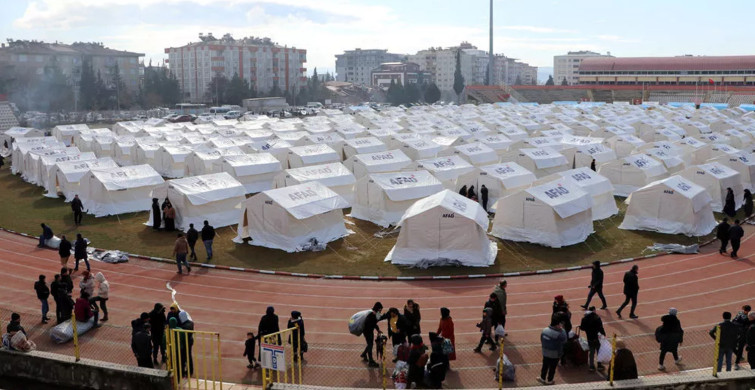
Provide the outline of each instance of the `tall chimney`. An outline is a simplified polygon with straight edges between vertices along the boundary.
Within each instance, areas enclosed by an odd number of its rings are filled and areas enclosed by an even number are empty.
[[[488,85],[494,85],[495,83],[493,76],[494,74],[494,69],[493,34],[493,0],[490,0],[490,22],[489,53],[488,76]]]

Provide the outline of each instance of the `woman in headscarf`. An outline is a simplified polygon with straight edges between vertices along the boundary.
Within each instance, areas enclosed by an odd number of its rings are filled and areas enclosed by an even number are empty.
[[[298,332],[293,332],[290,337],[289,342],[293,345],[294,357],[295,362],[298,358],[302,358],[305,351],[303,346],[306,345],[305,336],[305,330],[303,320],[300,311],[291,311],[291,317],[288,321],[287,326],[288,329],[295,327],[298,328]],[[300,340],[301,342],[301,349],[300,346]]]
[[[474,185],[473,185],[469,187],[469,189],[467,195],[468,198],[476,201],[477,200],[477,196],[475,191],[474,190]]]
[[[420,321],[421,321],[420,306],[411,299],[409,299],[406,304],[404,308],[404,316],[410,324],[409,336],[417,334],[421,334]]]
[[[260,343],[265,342],[265,336],[271,334],[275,333],[280,331],[279,324],[279,320],[278,316],[274,313],[274,309],[273,305],[266,308],[266,314],[262,316],[258,326],[258,339]],[[282,345],[281,339],[279,335],[277,345]],[[258,361],[261,361],[261,350],[258,357]]]
[[[176,212],[169,200],[164,210],[165,222],[165,230],[171,232],[175,230],[175,222]]]
[[[153,198],[152,201],[152,216],[153,224],[152,226],[154,230],[159,230],[162,222],[160,206],[158,202],[158,198]]]
[[[452,318],[450,315],[450,310],[444,307],[440,309],[441,317],[437,332],[440,336],[446,339],[450,340],[451,344],[454,348],[454,352],[453,352],[448,355],[448,359],[452,361],[456,359],[455,348],[456,350],[455,344],[454,323]]]
[[[186,372],[187,360],[187,336],[187,332],[176,332],[171,342],[177,343],[178,351],[179,358],[180,368],[182,374]],[[178,329],[184,329],[179,326],[179,319],[176,317],[169,317],[168,324],[169,328],[173,330]],[[173,307],[171,305],[171,310]]]
[[[437,389],[441,389],[443,388],[442,384],[445,379],[449,366],[449,357],[444,354],[440,343],[433,343],[431,346],[431,352],[427,369],[427,384],[430,388]]]
[[[732,189],[731,188],[727,188],[727,192],[725,200],[725,204],[723,210],[724,213],[730,217],[734,217],[736,213],[736,208],[734,194]]]
[[[753,200],[751,192],[749,189],[745,189],[744,192],[744,203],[743,207],[744,209],[745,217],[748,218],[753,214]]]
[[[90,299],[90,303],[96,307],[98,302],[100,302],[100,308],[103,314],[101,321],[108,321],[108,311],[106,302],[109,298],[109,283],[101,272],[98,272],[94,278],[98,285],[98,295]]]
[[[465,197],[467,197],[467,186],[465,185],[460,189],[459,194]]]
[[[81,281],[79,286],[81,290],[87,293],[87,295],[91,297],[94,296],[94,290],[95,284],[91,274],[88,270],[82,273],[83,277]]]
[[[637,366],[633,354],[626,346],[622,339],[616,339],[616,349],[614,361],[614,380],[637,379],[638,377]],[[609,373],[610,371],[610,365],[609,367]]]

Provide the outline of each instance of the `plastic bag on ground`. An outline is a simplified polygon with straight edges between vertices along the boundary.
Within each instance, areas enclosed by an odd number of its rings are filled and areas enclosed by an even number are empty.
[[[73,337],[73,328],[71,323],[72,319],[61,323],[52,328],[50,332],[50,336],[53,341],[60,344],[70,341]],[[94,322],[94,316],[86,322],[77,322],[77,332],[79,336],[83,334],[92,329]]]
[[[503,360],[504,358],[503,365],[503,381],[515,381],[515,367],[504,353]],[[498,380],[500,364],[500,358],[498,358],[496,362],[495,369],[495,380]]]
[[[651,246],[648,246],[644,251],[652,251],[665,252],[685,254],[695,254],[699,253],[699,248],[698,244],[687,245],[675,244],[669,244],[655,243]]]

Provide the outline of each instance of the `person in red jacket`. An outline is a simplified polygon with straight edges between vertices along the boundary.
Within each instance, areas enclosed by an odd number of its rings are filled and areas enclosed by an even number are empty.
[[[82,291],[80,297],[76,301],[74,307],[74,312],[76,321],[81,322],[88,322],[90,318],[94,317],[94,323],[93,327],[99,327],[98,321],[99,319],[99,315],[98,311],[92,309],[89,302],[89,296],[86,292]]]

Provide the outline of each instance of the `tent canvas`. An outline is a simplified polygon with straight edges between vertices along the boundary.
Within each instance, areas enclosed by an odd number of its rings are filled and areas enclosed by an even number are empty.
[[[626,201],[628,205],[623,222],[619,227],[620,229],[635,230],[646,230],[669,234],[683,234],[689,236],[703,236],[708,234],[717,226],[711,206],[711,197],[704,188],[678,175],[667,178],[653,182],[632,193]]]
[[[13,152],[11,158],[11,172],[14,174],[23,173],[26,169],[26,159],[29,153],[33,151],[42,151],[46,149],[61,149],[65,147],[65,145],[52,137],[32,137],[28,138],[22,138],[13,143]]]
[[[456,191],[457,185],[457,179],[461,176],[473,171],[476,168],[458,155],[451,155],[451,156],[432,158],[417,161],[418,167],[427,170],[442,183],[445,188]]]
[[[442,184],[427,171],[424,170],[370,174],[356,182],[354,200],[352,204],[351,217],[372,222],[380,226],[385,227],[396,224],[411,205],[417,200],[434,194],[443,190]]]
[[[55,171],[56,175],[55,180],[50,182],[56,184],[57,188],[53,188],[49,185],[47,189],[48,193],[44,196],[57,196],[58,191],[65,196],[66,202],[71,202],[75,194],[79,193],[81,178],[92,169],[101,169],[118,168],[117,163],[111,158],[108,157],[99,159],[84,161],[67,161],[56,164]]]
[[[248,244],[283,250],[290,253],[306,250],[315,242],[319,245],[328,243],[352,233],[345,227],[342,208],[350,207],[345,199],[325,186],[316,181],[262,192],[247,199],[242,208],[237,230],[238,234],[233,242],[242,243],[244,238],[251,238]]]
[[[273,188],[275,176],[279,174],[282,170],[281,163],[271,153],[257,153],[255,154],[247,154],[227,156],[216,162],[216,165],[220,165],[219,170],[228,173],[242,184],[245,188],[247,193],[254,193],[268,190]]]
[[[743,204],[744,189],[740,173],[733,169],[720,163],[714,162],[690,167],[680,172],[679,175],[696,184],[704,188],[712,198],[711,207],[714,212],[723,212],[728,187],[733,190],[735,202],[735,209],[739,209]]]
[[[344,162],[344,165],[353,172],[356,178],[360,178],[365,176],[370,173],[394,172],[406,169],[412,164],[412,160],[398,149],[382,152],[356,155]]]
[[[537,179],[533,173],[515,162],[504,162],[480,167],[460,177],[457,181],[455,191],[459,191],[462,186],[474,186],[479,197],[481,186],[484,185],[488,190],[488,211],[495,212],[497,208],[496,202],[501,198],[513,193],[519,189],[528,186]]]
[[[538,178],[544,177],[550,174],[557,173],[563,171],[568,170],[571,166],[565,156],[555,150],[548,148],[522,148],[516,154],[516,162],[520,165],[534,174]],[[505,161],[506,157],[501,160]]]
[[[125,135],[116,137],[115,142],[114,148],[113,159],[118,162],[122,166],[131,165],[134,163],[133,159],[134,157],[132,153],[134,151],[134,147],[136,143],[135,138],[129,135]]]
[[[27,157],[27,170],[23,175],[28,182],[42,186],[44,186],[45,180],[47,179],[49,169],[55,162],[56,158],[60,157],[73,156],[81,154],[78,148],[74,147],[65,147],[61,149],[54,148],[40,151],[34,151],[29,153]]]
[[[335,133],[322,133],[309,135],[305,138],[311,143],[316,144],[327,144],[340,155],[343,155],[344,138],[339,135]]]
[[[238,218],[244,201],[246,192],[243,185],[226,172],[222,172],[170,180],[154,188],[150,196],[152,198],[169,199],[176,211],[175,227],[183,231],[188,231],[190,223],[196,227],[202,227],[204,219],[210,221],[215,228],[233,225],[238,222]],[[146,225],[153,226],[152,212]]]
[[[484,267],[494,264],[497,253],[497,244],[488,238],[486,232],[489,224],[487,213],[475,202],[449,190],[444,190],[438,193],[416,201],[404,214],[398,224],[401,228],[395,245],[384,259],[394,264],[420,267],[450,265]]]
[[[57,139],[62,142],[67,146],[71,146],[73,144],[75,136],[81,132],[90,130],[87,124],[72,124],[70,125],[59,125],[54,127],[51,132],[51,135]]]
[[[2,133],[0,139],[0,146],[3,147],[6,141],[9,149],[13,149],[13,144],[16,140],[26,138],[31,138],[44,137],[44,131],[37,129],[33,128],[21,127],[11,127],[11,128]]]
[[[169,178],[179,178],[185,176],[186,164],[187,157],[194,151],[191,147],[180,145],[162,145],[155,153],[155,161],[154,168],[163,176]]]
[[[366,154],[386,151],[387,147],[385,144],[375,137],[369,136],[371,137],[366,137],[346,139],[344,142],[344,158],[347,159],[359,154]]]
[[[663,178],[667,176],[667,172],[662,163],[654,159],[643,154],[635,154],[621,159],[602,164],[598,170],[599,174],[609,179],[614,187],[614,195],[625,197],[634,191],[656,180]]]
[[[408,157],[413,160],[428,159],[435,158],[442,149],[442,146],[430,140],[420,139],[409,139],[404,141],[402,149]]]
[[[161,177],[150,165],[137,165],[133,166],[91,170],[80,179],[80,190],[79,194],[86,212],[98,217],[150,210],[151,206],[149,195],[153,188],[165,182]]]
[[[324,144],[319,144],[300,146],[290,147],[288,155],[288,164],[289,168],[296,168],[335,162],[341,162],[341,155],[328,145],[323,143]]]
[[[57,155],[45,156],[39,159],[42,165],[40,173],[42,179],[39,184],[49,192],[44,196],[51,197],[57,197],[57,164],[65,162],[90,161],[97,159],[93,152],[86,152],[84,153]]]
[[[220,168],[215,164],[225,156],[240,155],[244,154],[240,147],[235,146],[224,148],[216,148],[200,147],[194,148],[192,153],[187,156],[185,162],[185,177],[221,172],[215,168]]]
[[[605,219],[610,217],[619,213],[613,193],[614,189],[610,181],[606,178],[600,175],[588,168],[583,167],[557,173],[560,177],[575,184],[591,195],[593,201],[592,210],[592,217],[594,221]]]
[[[331,163],[288,169],[276,176],[275,181],[275,188],[279,188],[316,181],[337,193],[351,204],[354,199],[354,186],[356,179],[352,173],[340,162]]]
[[[736,170],[740,173],[744,188],[753,191],[755,188],[755,154],[740,152],[734,154],[720,157],[712,161],[718,162],[724,165]]]
[[[493,164],[499,162],[499,157],[495,150],[484,144],[479,142],[473,143],[460,145],[453,148],[453,153],[457,154],[475,166],[479,166]]]

